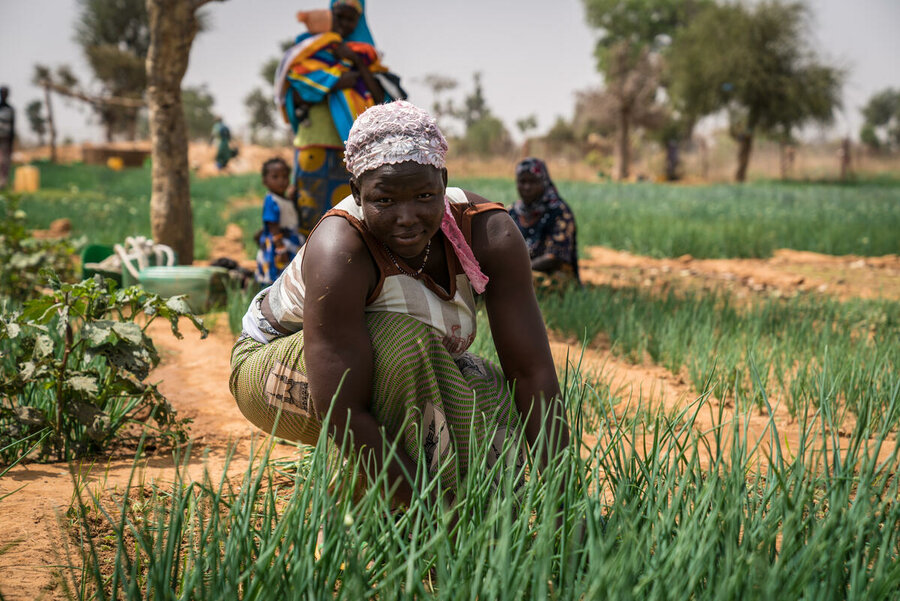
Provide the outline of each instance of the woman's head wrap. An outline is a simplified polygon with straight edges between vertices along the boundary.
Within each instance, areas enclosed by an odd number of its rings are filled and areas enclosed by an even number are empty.
[[[530,206],[526,208],[520,198],[516,203],[517,207],[523,214],[528,213],[532,214],[543,212],[551,202],[560,200],[561,198],[555,185],[550,176],[545,162],[538,158],[530,157],[519,162],[516,167],[515,173],[517,178],[522,174],[527,172],[535,176],[540,180],[544,187],[543,194],[541,198]]]
[[[382,165],[412,162],[440,169],[444,167],[448,145],[434,118],[424,110],[406,101],[396,101],[370,108],[357,118],[350,131],[345,150],[345,160],[348,169],[355,178]],[[488,281],[452,214],[449,199],[445,196],[441,229],[453,248],[462,267],[476,292],[483,293]]]
[[[433,117],[424,110],[406,101],[396,101],[369,108],[358,117],[351,128],[345,148],[345,161],[348,169],[354,177],[385,164],[393,164],[411,161],[443,169],[448,146],[446,140]]]

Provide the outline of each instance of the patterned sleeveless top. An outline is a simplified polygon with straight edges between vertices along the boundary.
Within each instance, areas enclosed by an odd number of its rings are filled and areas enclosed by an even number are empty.
[[[433,327],[441,334],[443,343],[452,356],[458,357],[470,346],[476,335],[476,326],[474,292],[449,242],[444,238],[450,289],[445,290],[426,274],[416,278],[403,274],[393,262],[382,244],[370,233],[364,221],[361,207],[357,206],[351,195],[325,214],[343,217],[358,230],[374,260],[379,273],[377,283],[366,302],[366,312],[395,312],[407,314]],[[293,333],[302,330],[305,287],[303,275],[304,246],[273,285],[259,293],[252,302],[243,320],[244,334],[264,343],[285,334],[280,332],[262,314],[260,307],[263,297],[268,296],[272,315],[281,329]],[[477,214],[492,210],[506,210],[500,203],[471,203],[460,188],[447,188],[446,195],[450,201],[451,211],[459,226],[467,243],[471,245],[471,220]]]

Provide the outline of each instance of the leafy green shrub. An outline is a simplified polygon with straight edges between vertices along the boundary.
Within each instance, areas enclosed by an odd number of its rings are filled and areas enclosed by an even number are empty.
[[[169,320],[174,334],[179,337],[178,319],[186,316],[205,336],[207,332],[201,321],[193,315],[182,297],[162,298],[137,287],[116,290],[111,280],[103,281],[98,277],[75,284],[65,284],[54,276],[50,280],[51,292],[26,303],[22,311],[11,311],[5,306],[0,315],[0,464],[14,461],[26,448],[25,442],[40,438],[37,459],[69,460],[75,457],[101,451],[123,437],[129,423],[154,421],[159,433],[178,438],[185,434],[186,421],[177,419],[174,410],[154,385],[145,382],[151,368],[158,364],[159,358],[152,340],[145,334],[149,324],[158,317]]]
[[[0,297],[14,298],[20,301],[38,296],[46,280],[41,274],[41,270],[50,269],[57,273],[60,279],[71,281],[74,277],[74,267],[72,258],[75,252],[77,244],[68,239],[57,239],[39,240],[30,237],[25,225],[27,214],[19,208],[20,204],[19,198],[15,196],[5,197],[0,195]]]

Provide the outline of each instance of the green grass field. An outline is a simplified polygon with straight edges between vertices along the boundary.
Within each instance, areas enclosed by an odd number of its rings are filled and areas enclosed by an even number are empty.
[[[878,180],[851,185],[806,185],[774,183],[689,187],[648,184],[596,184],[580,182],[558,182],[561,195],[571,204],[578,223],[580,246],[601,245],[655,257],[689,255],[699,258],[720,257],[766,257],[780,247],[834,254],[881,255],[900,252],[900,184]],[[42,190],[22,197],[30,228],[46,228],[54,218],[70,218],[75,235],[85,234],[91,242],[108,243],[123,241],[127,235],[149,235],[150,172],[148,168],[115,172],[101,166],[41,164]],[[198,258],[206,257],[208,236],[222,234],[227,221],[235,221],[244,229],[246,242],[260,226],[263,189],[257,174],[248,174],[192,180],[192,193]],[[510,205],[516,197],[512,179],[455,179],[450,182],[479,193],[489,199]],[[259,207],[229,208],[229,200],[259,198]]]
[[[874,256],[900,252],[900,184],[878,180],[854,185],[801,185],[790,183],[757,183],[744,185],[676,186],[652,184],[596,184],[580,182],[558,182],[559,193],[570,205],[576,217],[580,247],[599,245],[655,257],[674,257],[689,254],[697,258],[728,258],[769,257],[775,249],[786,248],[838,255],[851,254]],[[489,199],[509,205],[516,199],[513,180],[461,179],[450,183],[479,193]]]
[[[85,235],[90,243],[111,244],[124,241],[127,236],[141,235],[150,237],[149,201],[151,192],[149,167],[114,172],[103,166],[41,164],[41,190],[35,193],[23,195],[21,205],[28,215],[28,227],[44,229],[56,218],[70,218],[74,236]],[[263,191],[259,176],[247,174],[219,178],[193,179],[191,186],[196,252],[197,258],[208,258],[208,236],[222,235],[229,220],[227,208],[230,199],[252,197],[259,198],[258,221],[261,215]],[[248,236],[261,226],[254,224]]]
[[[338,467],[324,445],[276,459],[267,446],[240,480],[192,480],[178,467],[174,484],[83,496],[75,508],[86,559],[71,569],[75,598],[130,599],[363,599],[881,599],[900,598],[900,447],[900,303],[895,300],[838,300],[813,294],[782,299],[758,297],[739,302],[726,294],[683,290],[662,294],[636,288],[587,287],[561,296],[541,295],[547,327],[636,362],[647,361],[687,375],[697,399],[677,411],[659,412],[645,398],[621,396],[603,374],[560,367],[575,443],[565,456],[540,476],[530,467],[526,479],[514,469],[470,469],[455,516],[434,501],[438,479],[419,478],[419,494],[407,512],[392,511],[378,485],[352,499],[353,464]],[[900,183],[874,182],[838,186],[767,183],[695,187],[557,182],[578,220],[580,246],[601,245],[654,256],[767,257],[777,248],[864,255],[900,253]],[[42,191],[21,198],[30,227],[46,227],[53,218],[70,217],[75,233],[95,242],[116,242],[131,234],[149,234],[149,171],[112,172],[100,167],[42,165]],[[196,180],[192,185],[199,256],[205,236],[221,234],[227,221],[237,221],[248,235],[257,229],[263,191],[257,174]],[[773,417],[762,441],[748,436],[747,415],[774,415],[773,404],[785,404],[796,418],[800,441],[789,446]],[[456,180],[451,183],[508,204],[515,198],[512,180]],[[483,314],[472,351],[497,360]],[[700,413],[713,415],[713,427],[698,425]],[[725,403],[739,410],[733,421],[725,419]],[[328,485],[335,472],[346,478],[343,486]],[[260,205],[247,208],[246,197],[259,197]],[[233,306],[229,318],[238,320],[241,307]]]
[[[826,297],[802,296],[790,299],[759,298],[738,307],[727,294],[669,293],[662,296],[637,288],[588,287],[560,296],[543,297],[541,305],[548,328],[595,343],[600,335],[612,345],[613,351],[639,364],[645,357],[675,373],[686,367],[695,390],[709,389],[718,399],[751,401],[757,408],[763,404],[762,395],[767,394],[786,404],[792,415],[823,398],[828,399],[828,411],[857,413],[872,402],[876,417],[900,395],[900,302],[855,300],[843,303]],[[828,380],[828,395],[822,395],[821,382]]]

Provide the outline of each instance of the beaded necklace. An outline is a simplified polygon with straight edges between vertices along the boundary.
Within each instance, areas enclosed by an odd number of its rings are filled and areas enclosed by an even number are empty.
[[[387,252],[389,257],[397,269],[404,274],[411,277],[416,278],[422,274],[427,263],[429,257],[431,244],[431,240],[429,240],[426,246],[425,253],[421,266],[414,272],[410,272],[400,266],[394,255],[388,246],[383,242],[381,242]]]

